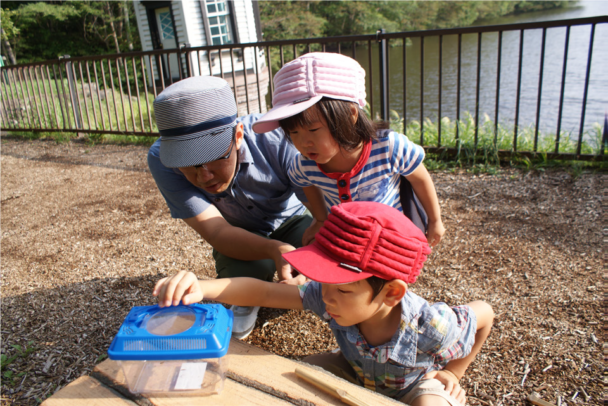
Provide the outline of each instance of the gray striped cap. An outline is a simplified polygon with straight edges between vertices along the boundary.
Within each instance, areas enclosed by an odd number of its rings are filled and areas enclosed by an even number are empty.
[[[160,159],[163,165],[170,168],[194,166],[210,162],[216,160],[224,155],[230,146],[232,141],[233,129],[236,125],[237,108],[233,94],[227,82],[220,78],[209,76],[197,76],[182,80],[168,87],[160,93],[154,102],[155,120],[161,136],[160,153]]]

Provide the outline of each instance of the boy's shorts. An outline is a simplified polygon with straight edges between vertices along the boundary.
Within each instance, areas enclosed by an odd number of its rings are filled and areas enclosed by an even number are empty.
[[[437,379],[423,379],[414,386],[400,401],[407,404],[411,404],[417,397],[424,395],[435,395],[443,398],[453,406],[462,406],[462,404],[445,390],[445,386]]]

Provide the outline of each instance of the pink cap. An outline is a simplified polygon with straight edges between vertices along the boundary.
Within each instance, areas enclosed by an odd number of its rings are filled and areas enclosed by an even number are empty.
[[[253,126],[253,130],[258,133],[271,131],[279,127],[279,120],[293,116],[311,107],[323,97],[348,101],[356,103],[362,108],[366,105],[365,80],[365,71],[356,60],[340,54],[332,53],[317,53],[306,54],[284,65],[274,76],[273,108],[260,118]]]
[[[402,213],[393,207],[377,202],[350,202],[334,206],[323,226],[316,235],[314,243],[282,255],[294,268],[307,277],[318,282],[332,284],[341,284],[353,282],[375,276],[387,280],[400,279],[409,284],[414,283],[431,251],[426,238],[422,231],[416,226]]]

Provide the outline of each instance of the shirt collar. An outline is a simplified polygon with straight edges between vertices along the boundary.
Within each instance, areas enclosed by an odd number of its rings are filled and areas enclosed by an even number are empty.
[[[232,191],[236,184],[238,184],[237,178],[244,164],[253,164],[253,161],[245,136],[243,136],[241,144],[237,152],[237,164],[234,175],[227,190],[223,192],[216,195],[215,196],[220,198],[228,196],[228,195],[233,196],[233,192]]]
[[[367,162],[371,153],[372,140],[364,144],[362,152],[355,166],[351,170],[350,172],[345,173],[337,172],[327,173],[317,164],[319,170],[329,178],[338,180],[347,179],[351,178],[361,171]]]
[[[242,141],[238,151],[238,162],[239,166],[244,163],[251,164],[255,163],[254,162],[252,157],[250,151],[247,141],[247,137],[244,135],[242,139]]]
[[[389,358],[404,365],[413,365],[416,358],[416,345],[410,345],[404,346],[398,344],[404,341],[409,344],[417,341],[412,341],[418,333],[417,329],[411,322],[417,314],[418,309],[415,304],[416,300],[406,299],[410,294],[409,290],[401,301],[401,321],[397,330],[389,342],[372,348],[361,334],[357,326],[341,326],[332,318],[330,322],[330,328],[344,331],[348,340],[355,345],[361,357],[371,359],[380,363],[386,363]],[[411,336],[407,338],[403,335]]]

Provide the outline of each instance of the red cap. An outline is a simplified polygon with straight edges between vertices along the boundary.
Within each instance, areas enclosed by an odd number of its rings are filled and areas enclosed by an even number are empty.
[[[322,283],[339,284],[354,282],[373,276],[388,280],[399,279],[409,284],[414,283],[431,251],[426,238],[422,231],[417,227],[402,213],[390,206],[376,202],[350,202],[331,207],[331,212],[320,231],[316,234],[314,243],[282,255],[292,266],[308,278]]]

